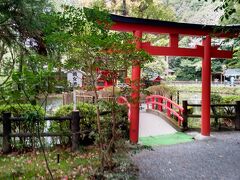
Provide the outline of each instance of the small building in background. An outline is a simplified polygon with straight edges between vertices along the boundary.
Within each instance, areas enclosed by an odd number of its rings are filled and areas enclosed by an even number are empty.
[[[239,83],[240,79],[240,68],[236,68],[234,69],[226,69],[224,72],[224,81],[233,81],[237,83]]]
[[[224,73],[222,72],[212,72],[211,75],[212,83],[216,84],[220,84],[218,83],[222,84],[223,82],[224,77]]]
[[[165,77],[174,75],[175,71],[171,69],[167,69],[164,71],[164,75]]]

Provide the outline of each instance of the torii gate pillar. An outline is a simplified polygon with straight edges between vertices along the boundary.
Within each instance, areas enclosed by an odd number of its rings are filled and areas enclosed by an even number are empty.
[[[137,60],[133,62],[132,69],[132,74],[131,87],[132,91],[131,95],[132,101],[130,105],[130,139],[131,143],[136,143],[138,142],[139,128],[139,107],[140,89],[140,73],[141,69],[140,66],[140,62]],[[134,35],[136,39],[135,41],[136,43],[136,49],[141,49],[142,43],[141,41],[142,37],[142,32],[140,31],[136,31],[135,30]]]
[[[208,34],[205,39],[203,41],[204,50],[204,54],[202,62],[202,107],[201,114],[201,134],[204,136],[210,136],[210,107],[211,103],[210,99],[211,89],[211,38]]]

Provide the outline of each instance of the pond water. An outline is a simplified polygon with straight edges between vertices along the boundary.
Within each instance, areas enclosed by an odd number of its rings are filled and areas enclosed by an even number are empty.
[[[63,105],[63,103],[62,96],[60,95],[57,96],[52,96],[47,98],[47,102],[46,100],[42,98],[41,100],[40,98],[40,104],[43,104],[43,106],[46,105],[46,112],[48,116],[53,116],[55,111],[58,110],[56,109]]]
[[[47,98],[47,102],[45,99],[41,99],[40,102],[44,106],[46,106],[46,112],[47,116],[54,116],[54,114],[59,107],[63,105],[63,103],[62,96],[60,95],[56,95],[58,96],[51,96]],[[52,137],[45,137],[44,139],[46,146],[51,146],[53,142],[53,139]],[[49,129],[51,124],[51,121],[46,121],[46,126],[45,124],[44,132],[48,132]],[[59,138],[54,138],[56,141],[57,139],[57,143],[59,143]]]

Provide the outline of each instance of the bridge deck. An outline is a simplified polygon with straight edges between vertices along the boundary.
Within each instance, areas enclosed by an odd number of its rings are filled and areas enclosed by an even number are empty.
[[[148,113],[144,112],[146,111],[141,111],[140,114],[139,135],[139,137],[144,137],[161,135],[170,134],[176,133],[177,131],[165,121],[158,116]]]

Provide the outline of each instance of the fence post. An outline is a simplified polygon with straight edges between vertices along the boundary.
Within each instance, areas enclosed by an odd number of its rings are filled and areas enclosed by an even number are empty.
[[[240,101],[236,101],[235,111],[236,115],[235,124],[235,128],[236,130],[240,130]]]
[[[184,108],[183,113],[183,129],[188,129],[188,108],[187,110],[188,103],[185,99],[183,102],[182,100],[183,110]]]
[[[2,149],[4,154],[10,153],[12,149],[11,144],[11,136],[10,138],[11,130],[11,123],[10,116],[11,118],[11,113],[3,113],[3,147]]]
[[[179,104],[179,91],[177,91],[177,104]]]
[[[72,151],[77,151],[79,147],[80,143],[80,114],[78,110],[74,111],[72,113],[71,127],[72,139]]]

